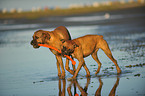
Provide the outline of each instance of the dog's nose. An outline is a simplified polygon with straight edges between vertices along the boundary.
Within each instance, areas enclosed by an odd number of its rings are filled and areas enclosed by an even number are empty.
[[[61,50],[63,56],[64,55],[71,55],[66,51]]]
[[[62,51],[61,49],[62,55],[66,55],[66,53],[63,49]]]
[[[33,39],[30,43],[31,45],[35,44],[33,42]]]

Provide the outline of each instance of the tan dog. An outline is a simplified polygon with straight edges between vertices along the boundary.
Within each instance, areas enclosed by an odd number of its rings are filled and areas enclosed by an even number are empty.
[[[32,44],[34,48],[38,48],[41,47],[37,45],[40,44],[46,44],[54,47],[60,50],[60,49],[62,42],[60,40],[64,39],[65,40],[71,40],[71,37],[68,30],[63,26],[61,26],[57,27],[54,31],[47,31],[39,30],[35,32],[33,36],[33,40],[31,42],[31,46]],[[56,56],[57,62],[58,75],[60,78],[64,78],[65,76],[65,72],[64,68],[61,54],[54,50],[50,49],[52,53]],[[71,70],[70,71],[68,64],[69,66],[69,61],[70,60],[66,59],[66,66],[65,66],[68,71],[72,74],[75,72]],[[62,75],[61,72],[60,67],[61,66],[62,71]],[[73,66],[73,67],[75,71],[75,66]]]
[[[118,65],[116,60],[114,59],[107,43],[103,38],[103,36],[95,35],[87,35],[76,39],[70,40],[66,40],[68,41],[62,40],[63,45],[62,43],[61,49],[63,56],[64,54],[66,55],[70,55],[75,58],[79,61],[79,64],[72,78],[69,78],[69,80],[75,79],[82,66],[85,68],[87,75],[85,76],[90,76],[90,73],[85,63],[84,58],[85,57],[90,56],[88,55],[92,55],[92,57],[98,64],[98,68],[95,74],[99,73],[101,67],[101,63],[98,58],[97,55],[98,50],[101,49],[105,52],[105,53],[114,63],[117,69],[117,73],[121,73],[121,70]]]

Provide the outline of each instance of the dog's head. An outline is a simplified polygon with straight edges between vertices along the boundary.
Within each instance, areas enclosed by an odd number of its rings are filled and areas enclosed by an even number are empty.
[[[38,48],[41,47],[37,44],[45,44],[45,41],[50,39],[50,36],[48,32],[47,31],[39,30],[37,31],[36,31],[32,37],[33,39],[31,42],[31,46],[32,44],[34,48]]]
[[[74,51],[76,47],[79,47],[76,43],[71,40],[66,40],[68,41],[62,40],[61,39],[62,43],[61,48],[62,55],[69,55],[70,56]]]

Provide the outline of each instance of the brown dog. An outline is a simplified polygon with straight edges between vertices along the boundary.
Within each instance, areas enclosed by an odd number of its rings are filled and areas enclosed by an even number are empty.
[[[118,65],[116,60],[114,59],[107,43],[103,38],[103,36],[95,35],[87,35],[76,39],[70,40],[66,40],[68,41],[62,40],[63,45],[62,43],[61,49],[63,56],[64,54],[66,55],[70,55],[75,58],[79,61],[79,64],[72,78],[69,78],[69,80],[75,79],[82,66],[85,68],[87,75],[85,76],[90,76],[90,73],[85,63],[84,58],[85,57],[89,56],[91,54],[93,59],[98,63],[98,68],[95,74],[99,73],[101,67],[101,63],[98,58],[97,55],[97,51],[100,49],[102,49],[105,53],[114,63],[117,69],[117,73],[121,73],[121,70]]]
[[[38,48],[41,47],[37,45],[40,44],[46,44],[54,47],[60,50],[60,47],[62,43],[60,40],[64,39],[65,40],[71,40],[71,37],[68,30],[63,26],[61,26],[57,27],[54,31],[47,31],[39,30],[35,32],[33,36],[33,40],[31,42],[31,46],[32,44],[34,48]],[[64,78],[65,76],[65,72],[64,68],[61,54],[54,50],[50,49],[52,53],[56,56],[57,62],[58,75],[60,78]],[[75,72],[71,70],[70,71],[68,64],[69,66],[69,61],[70,60],[66,59],[66,66],[65,66],[68,71],[72,74]],[[62,75],[61,72],[60,67],[61,66],[62,71]],[[73,66],[73,67],[75,71],[75,66]]]

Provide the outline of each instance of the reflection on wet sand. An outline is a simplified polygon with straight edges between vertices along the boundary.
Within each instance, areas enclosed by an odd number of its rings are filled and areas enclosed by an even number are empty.
[[[69,85],[67,87],[67,91],[69,96],[87,96],[88,95],[87,91],[90,83],[90,78],[87,78],[87,81],[84,88],[80,86],[80,83],[79,85],[78,80],[71,81]],[[65,79],[63,80],[59,80],[59,96],[66,96],[65,92],[66,86],[66,80]],[[118,75],[115,83],[109,94],[109,96],[115,96],[116,90],[117,86],[118,88],[120,77],[119,79]],[[96,91],[95,94],[95,96],[101,96],[101,94],[103,83],[100,77],[98,78],[99,82],[99,86]],[[78,88],[81,94],[79,94],[78,95],[77,90]],[[72,92],[71,89],[73,86],[74,90]]]
[[[115,96],[116,89],[119,84],[119,79],[121,78],[117,77],[117,79],[111,91],[110,90],[109,96]],[[99,87],[96,91],[95,96],[101,96],[101,91],[103,84],[102,80],[101,79],[100,77],[99,79],[99,85],[100,83]]]
[[[76,88],[77,86],[80,92],[81,92],[81,96],[87,96],[87,90],[90,83],[90,78],[87,78],[87,82],[84,88],[81,87],[77,80],[71,81],[71,82],[67,89],[69,96],[79,96],[77,92],[76,94]],[[72,84],[74,87],[74,95],[72,95],[71,88]]]
[[[100,83],[99,87],[96,91],[95,96],[101,96],[101,91],[103,84],[102,80],[101,79],[100,77],[99,79],[99,85]]]
[[[59,86],[58,84],[59,90],[59,96],[65,96],[65,92],[66,84],[66,80],[65,79],[61,80],[59,78]],[[62,91],[61,89],[62,87]]]

